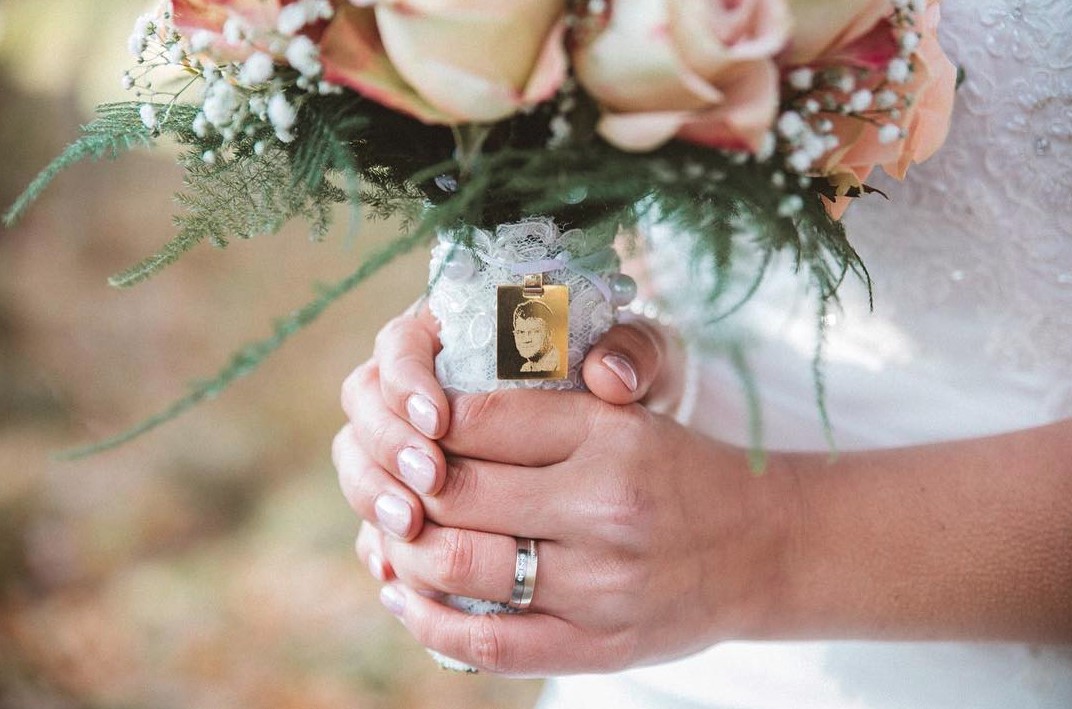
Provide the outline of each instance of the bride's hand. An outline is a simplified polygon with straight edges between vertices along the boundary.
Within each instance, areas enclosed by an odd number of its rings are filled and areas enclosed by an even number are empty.
[[[661,355],[656,340],[646,331],[620,327],[585,361],[585,379],[592,390],[623,403],[616,405],[579,393],[520,390],[460,396],[448,407],[430,370],[436,332],[426,317],[418,315],[391,324],[377,342],[377,355],[346,384],[343,402],[352,420],[336,439],[335,457],[344,493],[366,522],[358,541],[359,553],[374,575],[386,583],[382,599],[423,645],[480,668],[511,674],[539,674],[607,670],[662,660],[691,652],[724,638],[746,636],[777,588],[792,524],[783,503],[792,496],[771,489],[782,476],[751,477],[743,452],[703,437],[628,401],[643,396],[655,377]],[[435,594],[449,593],[505,602],[511,598],[517,538],[540,539],[537,585],[529,614],[470,617],[436,602]],[[405,449],[416,449],[433,463],[428,472],[416,476],[397,460]],[[420,424],[406,403],[413,394],[428,397],[437,414]],[[618,354],[636,375],[606,363],[608,353]],[[422,428],[438,439],[439,446],[420,434]]]
[[[438,495],[422,499],[429,520],[415,540],[406,541],[366,523],[359,539],[359,554],[385,582],[383,600],[421,644],[480,668],[501,673],[531,675],[611,670],[677,657],[727,638],[747,636],[768,610],[763,604],[778,587],[791,526],[781,505],[787,498],[771,489],[775,478],[752,478],[741,451],[711,441],[637,405],[614,406],[583,394],[527,390],[463,396],[454,401],[450,430],[441,441],[451,460],[450,474]],[[538,538],[539,566],[531,612],[522,615],[468,616],[436,602],[435,594],[448,593],[505,602],[511,598],[517,538]]]
[[[449,402],[434,374],[434,358],[440,348],[437,322],[426,308],[415,307],[389,322],[377,335],[372,358],[354,370],[342,385],[342,406],[350,419],[334,439],[333,454],[345,494],[364,519],[377,521],[402,538],[413,539],[423,526],[422,496],[436,495],[446,479],[446,465],[442,450],[435,442],[446,433],[451,412]],[[678,399],[681,383],[675,368],[663,364],[678,357],[677,344],[644,321],[614,327],[587,355],[582,371],[587,387],[601,400],[615,404],[642,402],[668,408]]]

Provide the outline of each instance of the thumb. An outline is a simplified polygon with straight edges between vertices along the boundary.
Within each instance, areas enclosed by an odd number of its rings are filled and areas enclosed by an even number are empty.
[[[582,371],[584,382],[591,392],[605,402],[621,405],[642,401],[660,377],[665,357],[666,339],[662,332],[646,322],[638,321],[627,324],[620,324],[610,329],[586,356]]]

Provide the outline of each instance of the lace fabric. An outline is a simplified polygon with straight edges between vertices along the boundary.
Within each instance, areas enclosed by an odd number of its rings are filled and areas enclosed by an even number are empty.
[[[436,358],[437,377],[446,388],[466,392],[482,392],[496,389],[527,387],[570,389],[583,387],[579,369],[588,350],[614,324],[616,308],[597,287],[590,276],[607,279],[618,271],[618,259],[609,248],[590,254],[568,254],[574,232],[561,233],[550,219],[531,219],[514,224],[499,225],[494,235],[480,229],[473,231],[474,253],[459,247],[457,238],[450,234],[441,234],[431,260],[429,307],[441,324],[442,351]],[[523,279],[510,268],[514,265],[550,260],[584,262],[581,268],[560,268],[545,273],[545,283],[568,285],[570,297],[569,369],[568,379],[555,381],[501,381],[497,379],[496,348],[496,292],[499,285],[520,285]]]
[[[874,181],[892,197],[892,205],[880,199],[860,200],[847,217],[849,232],[875,278],[876,311],[903,326],[916,358],[1046,379],[1052,386],[1043,407],[1052,419],[1072,415],[1072,81],[1072,4],[1064,0],[943,1],[942,43],[964,72],[949,140],[936,157],[912,170],[903,185],[881,177]],[[958,339],[948,337],[951,323],[957,322]]]

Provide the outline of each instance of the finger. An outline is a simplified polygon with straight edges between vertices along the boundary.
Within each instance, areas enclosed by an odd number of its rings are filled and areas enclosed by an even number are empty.
[[[348,424],[342,428],[333,441],[332,455],[338,476],[339,484],[344,496],[357,514],[366,520],[374,521],[385,529],[401,538],[410,539],[420,532],[424,522],[424,511],[420,501],[414,493],[385,471],[364,451],[355,438],[352,426]]]
[[[374,461],[418,493],[432,495],[441,487],[445,474],[445,462],[440,448],[407,422],[388,409],[380,393],[378,366],[369,366],[351,386],[358,398],[348,411],[356,440]]]
[[[379,366],[382,395],[389,409],[427,436],[434,439],[444,435],[448,422],[449,404],[441,386],[435,377],[434,358],[441,348],[438,324],[426,306],[421,305],[390,321],[377,335],[374,356]]]
[[[622,663],[629,661],[626,646],[618,637],[599,638],[599,657],[585,650],[593,643],[576,626],[555,616],[537,613],[469,615],[422,596],[400,582],[383,587],[381,600],[386,608],[400,619],[418,642],[430,649],[484,671],[514,676],[543,676],[581,669],[596,671],[616,669],[606,658],[619,658]],[[579,663],[577,655],[584,653]]]
[[[451,418],[449,430],[441,442],[445,452],[455,455],[533,467],[549,465],[566,460],[587,438],[592,422],[606,404],[593,397],[577,392],[524,389],[495,390],[484,394],[467,394],[455,397],[451,403]]]
[[[511,537],[427,524],[421,534],[410,543],[386,538],[382,540],[384,558],[395,571],[396,577],[417,591],[428,590],[505,603],[509,601],[512,594],[517,542]]]
[[[592,393],[604,401],[620,405],[638,402],[646,396],[662,369],[665,339],[662,333],[646,322],[638,321],[634,323],[618,325],[610,329],[590,351],[584,361],[582,373],[586,385]]]
[[[582,496],[574,491],[584,489],[588,483],[583,473],[569,474],[556,468],[529,468],[473,459],[452,457],[448,461],[446,482],[435,498],[422,498],[426,517],[443,526],[471,529],[514,537],[557,539],[569,537],[575,530],[576,521],[584,518],[578,502]]]
[[[388,563],[383,548],[383,534],[377,530],[373,525],[367,522],[362,522],[355,546],[358,557],[365,565],[376,580],[385,583],[391,581],[396,578],[393,570]]]

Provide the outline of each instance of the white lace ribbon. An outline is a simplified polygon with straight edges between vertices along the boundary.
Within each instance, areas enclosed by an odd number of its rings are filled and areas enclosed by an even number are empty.
[[[478,249],[474,249],[474,253],[486,263],[506,270],[516,276],[521,276],[552,272],[560,270],[568,270],[585,278],[600,292],[606,302],[613,303],[613,295],[610,287],[605,279],[591,269],[586,267],[587,263],[606,260],[608,249],[604,249],[587,257],[575,258],[567,251],[563,251],[553,258],[519,262],[509,262],[495,257]]]

